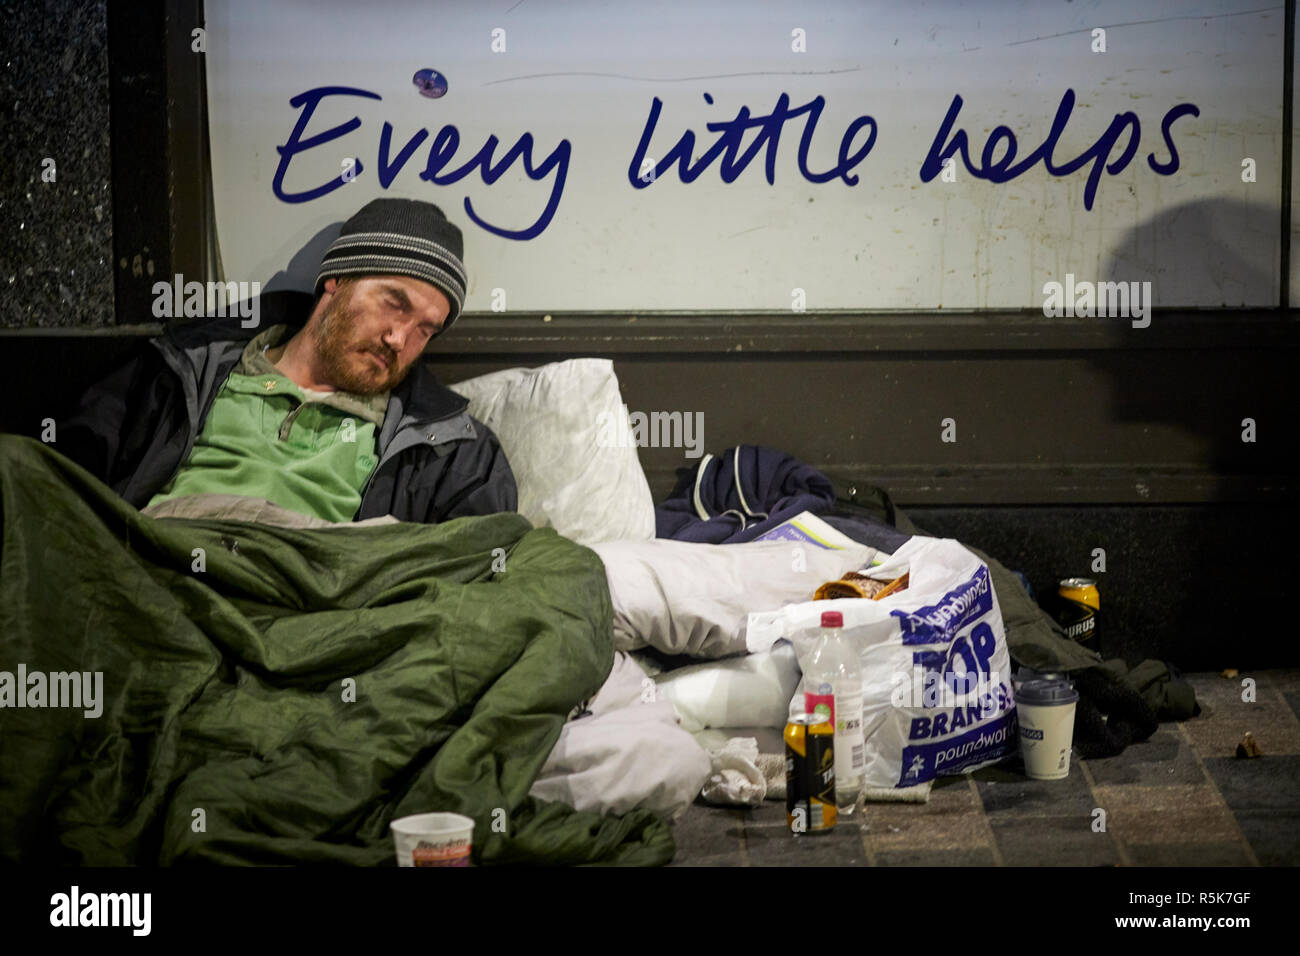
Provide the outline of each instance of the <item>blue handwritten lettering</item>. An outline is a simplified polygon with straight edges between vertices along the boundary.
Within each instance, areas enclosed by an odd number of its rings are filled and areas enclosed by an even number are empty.
[[[1199,118],[1200,112],[1194,104],[1179,104],[1168,111],[1162,122],[1161,127],[1162,136],[1171,156],[1170,162],[1163,164],[1156,161],[1154,153],[1148,154],[1148,163],[1153,170],[1162,175],[1170,175],[1178,169],[1180,162],[1178,154],[1169,132],[1172,123],[1183,115],[1189,114]]]
[[[538,182],[556,171],[551,194],[540,218],[527,228],[512,230],[489,223],[477,214],[469,198],[464,198],[464,208],[470,219],[482,228],[501,237],[525,240],[539,236],[553,219],[563,193],[571,151],[571,144],[565,138],[538,166],[533,163],[534,138],[531,133],[524,132],[494,165],[492,159],[500,140],[492,134],[475,155],[458,169],[441,174],[459,146],[460,138],[457,128],[449,124],[443,126],[433,138],[424,170],[419,178],[437,185],[453,184],[480,167],[483,182],[491,187],[519,158],[528,177]],[[276,148],[280,158],[272,183],[273,194],[285,203],[308,202],[328,194],[348,182],[340,175],[314,188],[296,192],[286,191],[285,180],[294,156],[344,136],[362,126],[361,119],[357,117],[316,135],[304,138],[305,131],[318,105],[328,96],[358,96],[382,101],[378,94],[362,89],[330,85],[305,91],[290,99],[290,105],[301,110],[297,121],[285,144]],[[381,130],[378,154],[380,187],[387,190],[414,153],[429,136],[429,130],[418,130],[391,160],[393,127],[386,121]],[[357,179],[366,167],[358,158],[351,179]]]
[[[628,169],[629,183],[640,190],[676,164],[679,180],[689,185],[717,162],[722,182],[733,183],[762,150],[766,182],[774,186],[780,135],[789,121],[805,117],[797,152],[798,171],[808,182],[823,183],[837,178],[851,187],[860,181],[853,172],[869,155],[878,136],[878,124],[869,114],[856,117],[842,134],[835,165],[821,172],[809,168],[809,152],[827,100],[820,95],[792,109],[789,95],[782,91],[769,115],[753,117],[748,106],[741,106],[733,119],[705,124],[717,138],[702,156],[693,160],[697,135],[688,129],[653,167],[653,178],[642,171],[664,104],[655,96]],[[1103,173],[1115,175],[1125,170],[1137,153],[1141,136],[1140,119],[1132,112],[1118,113],[1094,144],[1072,159],[1058,165],[1053,155],[1075,105],[1073,89],[1065,90],[1047,136],[1038,147],[1018,160],[1016,133],[1004,124],[993,128],[975,162],[966,130],[955,127],[964,99],[955,94],[919,172],[923,183],[935,178],[949,159],[958,155],[970,175],[996,183],[1011,181],[1041,162],[1050,175],[1061,177],[1090,166],[1084,192],[1084,208],[1091,210]],[[499,139],[492,134],[466,163],[449,169],[461,144],[456,126],[445,124],[434,134],[420,179],[439,187],[453,184],[478,170],[485,185],[492,186],[520,160],[527,177],[538,182],[554,174],[550,196],[538,220],[523,229],[509,229],[484,220],[467,195],[463,201],[467,217],[482,229],[505,238],[525,240],[539,236],[553,220],[563,194],[573,147],[565,138],[537,165],[534,161],[535,137],[527,131],[497,159]],[[300,154],[342,138],[363,126],[359,116],[312,136],[305,134],[317,108],[329,96],[353,96],[382,101],[378,93],[346,86],[323,86],[301,92],[288,101],[300,114],[285,143],[275,148],[280,158],[271,184],[274,195],[286,204],[314,201],[360,176],[367,167],[357,157],[348,179],[342,174],[313,187],[292,192],[285,185],[293,159]],[[431,133],[419,128],[393,155],[393,124],[383,122],[378,145],[378,177],[381,188],[388,190]],[[1149,167],[1159,175],[1173,175],[1181,162],[1170,130],[1175,121],[1185,115],[1200,116],[1197,106],[1185,102],[1170,109],[1161,122],[1161,134],[1170,159],[1160,162],[1153,151],[1146,156]],[[757,132],[748,146],[743,141],[750,129]],[[866,141],[853,148],[865,128]],[[713,104],[712,95],[703,93],[706,103]]]
[[[428,131],[424,129],[419,130],[416,136],[412,137],[399,153],[395,162],[390,164],[388,160],[393,129],[389,122],[385,122],[382,129],[379,156],[379,178],[382,189],[387,189],[415,150],[428,137]]]
[[[856,185],[859,179],[850,172],[865,159],[874,145],[879,128],[871,116],[859,116],[847,128],[840,142],[837,165],[819,174],[808,169],[808,154],[825,102],[821,95],[802,106],[790,110],[790,96],[783,91],[770,115],[751,117],[748,106],[741,106],[733,120],[705,124],[709,132],[722,133],[708,151],[693,164],[691,160],[695,145],[695,132],[686,130],[671,149],[654,166],[654,180],[677,162],[679,179],[685,183],[693,182],[721,155],[719,172],[723,182],[733,183],[765,145],[765,176],[769,185],[775,183],[775,163],[781,130],[787,121],[808,114],[798,151],[798,165],[801,174],[810,182],[821,183],[838,177],[848,185]],[[662,111],[662,101],[655,97],[628,170],[628,180],[634,188],[641,189],[650,185],[652,178],[641,170]],[[865,125],[871,128],[864,146],[849,154],[854,138]],[[753,142],[738,156],[744,134],[753,127],[759,130]],[[714,103],[711,94],[704,93],[705,102]]]
[[[362,125],[360,119],[355,116],[347,122],[303,141],[302,135],[316,108],[324,97],[335,95],[360,96],[378,100],[382,99],[379,95],[365,90],[347,87],[319,87],[299,94],[290,100],[290,105],[295,108],[305,106],[285,145],[276,147],[280,159],[272,184],[273,193],[282,201],[288,203],[307,202],[328,194],[346,183],[341,175],[314,189],[292,194],[284,192],[283,182],[292,158],[299,153],[341,137]],[[360,174],[364,167],[359,158],[354,168],[356,175]]]
[[[531,239],[540,234],[550,222],[557,210],[566,179],[572,145],[564,138],[554,151],[535,170],[532,159],[533,136],[525,131],[516,144],[510,148],[495,167],[490,165],[492,154],[498,142],[496,136],[490,136],[478,154],[461,171],[446,178],[453,181],[468,171],[477,162],[482,164],[482,179],[489,187],[506,172],[517,156],[522,156],[524,169],[529,178],[539,181],[547,176],[553,168],[558,168],[551,195],[540,219],[529,228],[517,231],[510,231],[490,225],[476,214],[467,196],[464,202],[465,210],[470,219],[483,228],[502,237],[521,240]]]
[[[1072,89],[1067,89],[1062,98],[1047,137],[1042,144],[1019,163],[1014,163],[1018,142],[1012,129],[1000,125],[991,132],[985,144],[979,165],[972,163],[966,131],[952,128],[963,103],[961,95],[955,95],[949,109],[936,134],[920,171],[921,181],[928,182],[941,172],[946,160],[958,153],[970,175],[997,183],[1006,182],[1022,174],[1041,160],[1046,170],[1053,176],[1068,175],[1091,163],[1092,167],[1085,186],[1084,203],[1086,209],[1091,210],[1103,170],[1113,176],[1126,168],[1137,151],[1140,138],[1140,121],[1136,114],[1127,111],[1116,115],[1101,137],[1078,157],[1059,166],[1054,163],[1053,153],[1073,109],[1075,97]],[[1153,153],[1147,158],[1151,169],[1162,175],[1171,175],[1179,167],[1179,158],[1168,131],[1173,121],[1185,114],[1199,115],[1199,111],[1193,104],[1179,104],[1167,112],[1162,125],[1162,133],[1171,154],[1170,163],[1156,163]],[[1129,137],[1121,155],[1112,161],[1108,161],[1118,142],[1127,131]],[[1003,145],[1005,149],[1000,158],[994,159]]]

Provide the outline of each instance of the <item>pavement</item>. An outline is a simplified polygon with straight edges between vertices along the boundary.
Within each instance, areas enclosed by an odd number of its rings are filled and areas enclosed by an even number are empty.
[[[1300,670],[1268,670],[1226,678],[1213,673],[1183,675],[1194,686],[1203,714],[1186,721],[1163,723],[1150,739],[1108,759],[1084,760],[1073,754],[1069,776],[1059,781],[1035,781],[1025,777],[1018,757],[970,774],[939,779],[927,803],[868,803],[854,820],[825,835],[792,835],[786,826],[784,801],[768,801],[754,809],[709,806],[697,800],[673,826],[678,849],[673,866],[1292,866],[1300,864]],[[1245,732],[1251,732],[1263,755],[1247,760],[1234,755]],[[759,742],[762,752],[774,749],[777,733]]]

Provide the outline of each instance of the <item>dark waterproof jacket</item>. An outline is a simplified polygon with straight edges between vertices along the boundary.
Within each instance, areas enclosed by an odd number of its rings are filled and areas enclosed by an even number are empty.
[[[718,456],[706,454],[693,468],[677,469],[678,481],[672,493],[656,507],[656,537],[704,543],[741,543],[751,541],[804,511],[821,514],[835,504],[835,488],[831,481],[815,469],[784,452],[753,445],[739,445]]]
[[[55,448],[99,478],[133,506],[143,509],[188,458],[220,388],[238,362],[248,341],[265,328],[286,323],[295,332],[309,317],[315,298],[299,292],[273,292],[259,296],[257,327],[243,329],[239,315],[171,325],[130,360],[88,390],[71,419],[58,421]],[[440,384],[421,361],[393,391],[375,442],[378,462],[364,490],[355,521],[390,514],[404,522],[435,523],[459,517],[517,510],[517,488],[511,468],[495,434],[467,413],[468,400]]]

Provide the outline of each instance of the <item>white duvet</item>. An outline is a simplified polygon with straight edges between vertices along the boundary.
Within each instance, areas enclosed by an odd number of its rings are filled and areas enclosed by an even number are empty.
[[[876,551],[866,547],[834,551],[784,541],[715,545],[658,539],[606,542],[590,546],[605,562],[614,613],[615,665],[603,688],[588,705],[589,714],[568,722],[532,790],[534,796],[604,813],[621,813],[640,807],[675,816],[692,802],[715,769],[715,759],[697,743],[691,732],[720,727],[781,727],[800,674],[793,650],[785,642],[761,654],[748,655],[745,632],[749,612],[771,610],[809,599],[818,585],[868,564]],[[707,659],[708,663],[677,669],[653,679],[625,652],[644,648]]]
[[[713,770],[711,756],[679,725],[671,704],[658,693],[655,683],[635,661],[619,651],[610,677],[587,706],[588,714],[566,723],[556,744],[529,792],[537,798],[562,802],[578,809],[618,815],[636,808],[646,808],[673,817],[690,805]]]

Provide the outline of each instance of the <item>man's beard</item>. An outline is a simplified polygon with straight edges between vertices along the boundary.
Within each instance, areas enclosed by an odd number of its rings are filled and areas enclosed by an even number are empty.
[[[327,375],[329,383],[337,389],[360,395],[374,395],[390,390],[404,379],[409,369],[398,368],[398,356],[381,342],[375,343],[366,342],[354,334],[356,312],[347,308],[351,301],[351,288],[336,297],[313,330],[313,338],[318,359]],[[377,355],[388,363],[387,369],[381,369],[370,357],[371,353]]]

